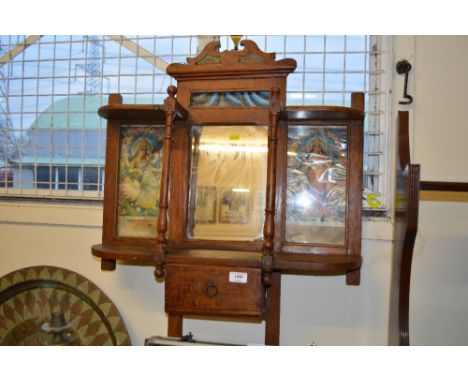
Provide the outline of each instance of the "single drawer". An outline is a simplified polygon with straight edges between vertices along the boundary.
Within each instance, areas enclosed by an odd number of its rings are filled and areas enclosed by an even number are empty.
[[[240,316],[262,318],[263,294],[263,288],[261,282],[261,270],[257,268],[245,268],[201,265],[167,264],[166,269],[165,294],[165,311],[170,313],[228,316]]]

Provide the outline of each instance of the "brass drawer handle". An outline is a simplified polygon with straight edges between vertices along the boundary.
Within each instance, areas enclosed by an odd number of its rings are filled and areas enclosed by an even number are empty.
[[[205,288],[205,292],[207,296],[211,298],[216,296],[218,294],[218,290],[217,286],[213,283],[208,283]]]

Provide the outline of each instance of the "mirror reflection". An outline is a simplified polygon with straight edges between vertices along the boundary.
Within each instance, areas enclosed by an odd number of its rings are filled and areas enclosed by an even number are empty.
[[[263,239],[263,233],[267,164],[267,126],[244,125],[228,126],[218,126],[194,126],[192,130],[192,150],[190,182],[189,217],[187,231],[188,238],[197,239],[251,241]]]

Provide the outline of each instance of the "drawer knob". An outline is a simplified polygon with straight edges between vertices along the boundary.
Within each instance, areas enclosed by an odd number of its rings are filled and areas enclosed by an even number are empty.
[[[207,296],[211,298],[216,296],[218,292],[218,290],[217,286],[213,283],[208,283],[205,288],[205,292]]]

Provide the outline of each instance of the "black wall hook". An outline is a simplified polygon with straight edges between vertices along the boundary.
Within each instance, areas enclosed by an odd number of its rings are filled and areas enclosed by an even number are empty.
[[[405,75],[404,84],[404,91],[403,98],[407,98],[407,101],[401,101],[398,103],[404,105],[407,104],[411,104],[413,101],[413,97],[408,94],[407,95],[407,90],[408,74],[412,67],[410,63],[406,60],[403,60],[396,63],[396,70],[398,74],[403,74]]]

